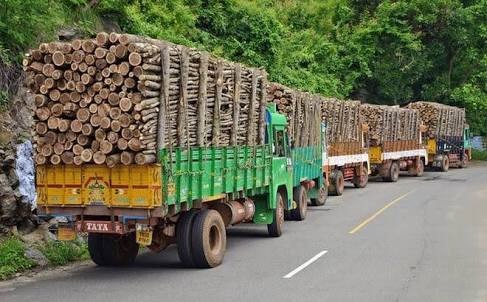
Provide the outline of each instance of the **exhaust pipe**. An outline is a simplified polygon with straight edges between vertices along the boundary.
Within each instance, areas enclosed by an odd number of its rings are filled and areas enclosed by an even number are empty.
[[[246,198],[242,200],[235,200],[224,203],[217,203],[212,206],[212,209],[217,210],[221,215],[226,226],[238,224],[238,223],[251,221],[255,213],[255,204],[250,198]]]

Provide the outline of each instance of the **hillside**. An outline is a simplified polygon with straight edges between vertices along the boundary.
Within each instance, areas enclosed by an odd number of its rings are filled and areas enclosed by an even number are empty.
[[[371,103],[400,104],[413,100],[433,100],[466,108],[473,133],[487,135],[487,28],[485,24],[487,17],[487,1],[452,0],[378,1],[338,0],[322,1],[316,0],[294,1],[263,0],[259,1],[241,0],[195,1],[173,0],[160,1],[152,0],[66,0],[58,1],[12,0],[0,4],[0,58],[2,62],[0,80],[0,103],[6,104],[9,87],[15,87],[16,69],[7,67],[16,65],[23,51],[41,41],[57,38],[60,29],[68,37],[73,35],[86,36],[100,30],[115,30],[146,35],[204,49],[223,57],[250,65],[266,67],[271,80],[293,87],[330,96],[361,99]]]

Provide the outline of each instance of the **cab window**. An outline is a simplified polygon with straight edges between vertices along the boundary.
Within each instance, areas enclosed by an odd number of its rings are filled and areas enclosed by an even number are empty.
[[[281,157],[285,157],[286,155],[286,143],[284,130],[274,130],[274,148],[273,152],[274,156]]]

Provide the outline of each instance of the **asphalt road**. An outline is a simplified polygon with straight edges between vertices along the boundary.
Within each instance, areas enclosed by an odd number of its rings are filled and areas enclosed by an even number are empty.
[[[180,266],[174,246],[160,254],[147,253],[140,256],[132,268],[100,268],[90,264],[79,268],[35,278],[29,282],[9,282],[0,285],[0,301],[104,301],[369,301],[440,301],[487,301],[487,165],[476,164],[466,169],[452,169],[449,173],[428,172],[421,178],[403,177],[396,183],[371,182],[365,189],[349,188],[342,197],[330,197],[324,207],[310,208],[306,222],[286,222],[283,237],[268,239],[265,226],[244,225],[229,229],[227,252],[223,265],[212,270],[185,269]]]

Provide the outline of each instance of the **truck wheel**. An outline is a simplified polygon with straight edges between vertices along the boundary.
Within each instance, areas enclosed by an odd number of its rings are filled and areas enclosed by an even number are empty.
[[[221,216],[216,210],[203,210],[197,214],[193,223],[192,234],[192,239],[193,261],[195,266],[199,268],[212,268],[221,264],[223,260],[226,249],[226,234],[225,225]]]
[[[392,162],[390,169],[390,181],[393,182],[397,182],[399,178],[399,174],[400,170],[399,166],[397,162]]]
[[[421,177],[424,173],[424,164],[422,159],[417,159],[413,167],[412,165],[408,170],[408,174],[411,176],[417,177]]]
[[[185,267],[194,267],[193,257],[192,250],[192,228],[194,220],[199,211],[195,210],[191,210],[182,213],[179,218],[176,228],[176,234],[177,246],[178,254],[179,258]]]
[[[296,201],[297,205],[296,209],[291,210],[290,212],[290,216],[292,220],[294,220],[301,221],[305,219],[307,211],[307,206],[308,200],[307,195],[307,191],[301,184],[300,186],[293,189],[293,200]]]
[[[414,176],[419,177],[423,176],[424,172],[424,163],[422,159],[419,159],[416,165],[416,175]]]
[[[267,224],[268,232],[271,237],[280,237],[282,234],[282,228],[284,221],[284,200],[280,192],[277,192],[276,201],[276,208],[274,211],[273,217],[273,221],[271,224]]]
[[[400,169],[398,163],[396,162],[392,162],[390,166],[389,171],[387,176],[383,178],[385,181],[392,182],[397,182],[399,177],[399,173]]]
[[[368,182],[368,176],[367,169],[363,166],[365,165],[361,165],[360,172],[360,173],[358,176],[355,172],[354,174],[352,182],[356,188],[365,188]]]
[[[447,172],[449,169],[449,160],[448,155],[443,155],[441,160],[440,171],[443,172]]]
[[[330,179],[330,184],[331,182],[330,189],[330,193],[337,196],[341,196],[343,194],[344,190],[344,178],[343,174],[341,170],[336,170],[332,172]]]
[[[326,184],[323,184],[323,185],[319,190],[318,194],[318,198],[312,198],[311,200],[311,204],[314,206],[321,206],[325,205],[328,194],[328,189]]]
[[[89,233],[88,236],[88,249],[90,257],[94,263],[98,265],[99,266],[104,266],[108,265],[108,264],[104,257],[103,248],[103,239],[102,234],[93,233]]]
[[[96,234],[90,233],[88,239],[88,247],[90,256],[95,263],[100,266],[124,266],[133,263],[138,253],[139,246],[136,242],[135,237],[135,233],[131,233],[126,235]]]
[[[459,166],[461,168],[466,168],[467,166],[468,161],[468,157],[467,153],[463,153],[462,159]]]

